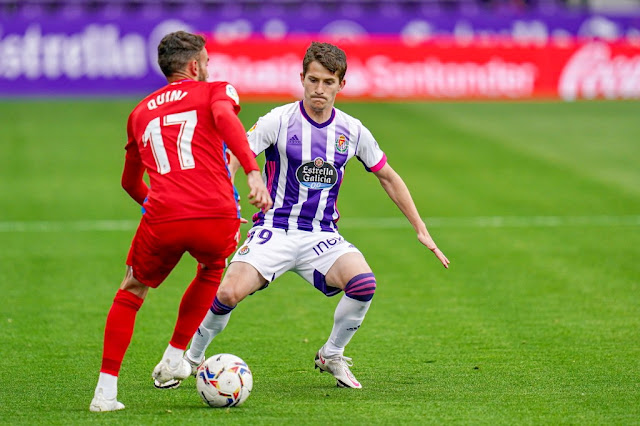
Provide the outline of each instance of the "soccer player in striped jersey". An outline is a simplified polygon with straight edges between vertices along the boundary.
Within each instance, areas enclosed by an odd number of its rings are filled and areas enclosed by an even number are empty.
[[[420,242],[432,251],[446,269],[450,262],[435,244],[418,212],[407,187],[401,178],[391,167],[370,131],[358,120],[333,107],[336,96],[345,85],[346,57],[343,51],[334,45],[314,42],[307,50],[300,75],[304,93],[303,100],[276,108],[261,118],[247,134],[253,154],[265,153],[266,162],[262,176],[275,203],[270,210],[253,215],[254,225],[248,237],[231,261],[213,304],[193,338],[185,357],[195,367],[204,360],[205,350],[215,336],[224,329],[235,306],[248,295],[263,288],[287,271],[295,272],[327,296],[345,292],[335,310],[333,328],[328,339],[315,356],[315,367],[333,374],[339,387],[362,388],[350,369],[352,359],[344,356],[344,349],[361,325],[376,290],[376,278],[361,252],[339,234],[337,224],[339,217],[337,201],[347,162],[355,157],[377,177],[383,188],[413,226]]]

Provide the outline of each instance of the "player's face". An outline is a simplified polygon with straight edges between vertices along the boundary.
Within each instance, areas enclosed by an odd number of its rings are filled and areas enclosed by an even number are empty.
[[[197,81],[207,81],[209,76],[208,71],[208,67],[209,57],[207,52],[205,48],[203,48],[199,55],[198,62],[198,72]]]
[[[304,104],[317,113],[320,113],[333,107],[337,93],[345,86],[345,80],[340,81],[338,76],[332,73],[323,66],[318,61],[312,61],[309,65],[306,75],[301,74],[301,79],[304,90]]]

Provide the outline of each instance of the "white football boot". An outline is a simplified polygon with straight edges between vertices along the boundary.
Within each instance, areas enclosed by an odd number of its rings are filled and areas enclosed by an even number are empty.
[[[151,377],[161,385],[165,385],[171,381],[176,381],[180,382],[188,377],[192,374],[192,368],[190,363],[186,360],[183,357],[175,368],[170,367],[168,360],[163,359],[154,369]],[[173,385],[168,388],[177,387],[179,383]]]
[[[326,357],[322,354],[323,346],[317,353],[315,357],[315,368],[319,368],[321,373],[326,371],[330,373],[336,378],[338,387],[352,388],[359,389],[363,387],[360,384],[350,370],[349,367],[353,365],[351,358],[346,357],[339,355],[328,357]]]
[[[156,371],[154,368],[154,386],[158,389],[174,389],[180,386],[181,382],[189,376],[180,379],[176,376],[164,382],[160,382],[155,376]],[[187,352],[185,352],[183,358],[189,365],[190,369],[190,375],[195,377],[197,373],[198,368],[203,364],[204,358],[199,362],[191,360],[187,355]]]
[[[89,410],[92,412],[104,412],[120,410],[124,409],[126,407],[120,402],[118,402],[116,398],[108,399],[104,397],[102,388],[97,388],[93,398],[90,404]]]

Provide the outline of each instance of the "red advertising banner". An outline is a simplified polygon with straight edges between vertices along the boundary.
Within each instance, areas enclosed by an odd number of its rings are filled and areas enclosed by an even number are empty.
[[[640,99],[640,46],[626,42],[608,43],[600,41],[567,41],[562,43],[520,44],[510,40],[476,40],[465,43],[449,40],[440,40],[408,45],[399,38],[379,38],[369,37],[361,40],[336,43],[347,53],[348,67],[345,87],[340,96],[344,99],[522,99],[540,98],[572,100],[581,99]],[[210,75],[213,79],[229,81],[236,86],[243,99],[274,99],[299,98],[302,94],[300,75],[303,56],[312,39],[286,39],[279,40],[253,39],[224,44],[210,41],[207,47],[210,53]]]

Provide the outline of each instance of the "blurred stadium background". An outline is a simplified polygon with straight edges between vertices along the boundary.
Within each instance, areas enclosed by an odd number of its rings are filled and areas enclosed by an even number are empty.
[[[421,1],[153,0],[0,0],[0,397],[0,424],[25,424],[218,424],[637,424],[640,417],[640,297],[640,116],[640,0],[427,0]],[[341,233],[363,251],[377,276],[379,288],[364,325],[347,349],[364,389],[361,393],[346,392],[313,370],[313,356],[330,329],[336,298],[325,299],[293,273],[238,306],[228,328],[209,351],[237,353],[251,365],[255,378],[254,393],[242,408],[226,411],[205,409],[190,382],[173,392],[156,392],[149,376],[170,335],[181,294],[193,275],[194,261],[186,258],[140,310],[133,341],[124,362],[118,389],[125,411],[96,417],[87,411],[99,368],[104,320],[124,270],[125,255],[141,211],[120,187],[128,114],[141,97],[166,83],[155,64],[156,45],[165,33],[179,29],[199,32],[207,36],[212,77],[232,82],[241,94],[241,119],[247,128],[278,103],[299,97],[301,57],[311,39],[336,42],[348,52],[347,88],[337,98],[338,107],[360,119],[373,132],[394,168],[403,176],[432,234],[453,264],[447,271],[416,241],[413,230],[376,182],[358,163],[350,167],[339,200]],[[243,212],[249,218],[253,208],[243,199]],[[246,184],[237,179],[239,193],[246,194]]]
[[[349,83],[343,97],[363,99],[519,99],[542,98],[572,100],[582,98],[631,99],[640,97],[640,0],[328,0],[306,1],[276,0],[109,0],[28,0],[20,1],[0,0],[0,92],[1,96],[80,95],[141,95],[164,83],[155,61],[155,48],[163,34],[180,28],[206,34],[212,56],[212,78],[232,81],[244,98],[277,99],[299,95],[297,76],[299,58],[310,39],[339,42],[350,56]]]

